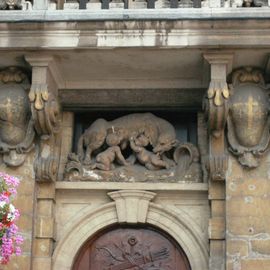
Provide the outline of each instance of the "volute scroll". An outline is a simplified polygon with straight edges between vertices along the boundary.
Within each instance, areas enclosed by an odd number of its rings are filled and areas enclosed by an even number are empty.
[[[203,103],[203,107],[208,125],[208,137],[209,141],[208,160],[207,165],[210,177],[213,181],[221,181],[225,180],[228,160],[228,156],[226,152],[225,137],[225,129],[229,110],[230,90],[226,80],[229,67],[231,64],[233,55],[229,54],[224,54],[212,53],[210,54],[205,54],[204,57],[209,63],[211,68],[211,80]]]
[[[29,99],[31,106],[31,111],[34,123],[35,130],[39,137],[39,154],[35,161],[34,165],[37,181],[55,181],[57,177],[60,159],[61,131],[61,121],[62,117],[61,108],[58,98],[58,94],[59,82],[56,74],[59,74],[53,58],[48,56],[30,55],[25,57],[32,67],[32,83],[29,94]]]

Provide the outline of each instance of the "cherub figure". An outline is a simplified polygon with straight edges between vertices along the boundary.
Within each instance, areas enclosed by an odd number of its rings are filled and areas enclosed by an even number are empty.
[[[106,140],[106,144],[110,147],[104,151],[100,153],[96,156],[96,162],[94,167],[106,171],[113,170],[115,167],[113,163],[115,160],[120,164],[126,166],[130,164],[127,162],[122,154],[119,144],[121,143],[122,138],[116,133],[111,133],[107,135]]]
[[[130,138],[130,146],[132,150],[136,153],[136,157],[141,164],[145,165],[146,168],[150,170],[159,170],[163,168],[169,169],[170,165],[168,163],[162,160],[159,151],[158,153],[154,153],[144,148],[149,145],[149,138],[143,133],[139,133],[135,138],[133,137]]]

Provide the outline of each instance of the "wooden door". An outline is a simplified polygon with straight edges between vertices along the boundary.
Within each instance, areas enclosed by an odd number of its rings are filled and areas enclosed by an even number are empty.
[[[152,228],[142,228],[125,227],[121,228],[115,228],[98,235],[84,245],[84,246],[80,251],[75,261],[73,270],[147,270],[191,270],[190,266],[186,256],[181,248],[167,235]]]

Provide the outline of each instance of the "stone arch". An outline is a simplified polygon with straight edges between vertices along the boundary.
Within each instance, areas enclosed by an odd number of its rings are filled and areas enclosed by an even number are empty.
[[[67,226],[62,235],[62,239],[57,244],[53,257],[53,270],[70,270],[78,252],[85,242],[99,231],[113,225],[120,223],[134,224],[139,223],[145,223],[156,227],[168,233],[181,247],[188,257],[192,270],[208,269],[208,254],[206,245],[198,233],[198,230],[193,226],[196,226],[189,216],[184,213],[174,213],[171,209],[167,209],[163,206],[149,202],[156,194],[144,191],[117,191],[107,194],[117,201],[109,203],[95,209],[90,209],[77,214],[75,218],[76,222],[71,222]],[[138,220],[132,218],[132,222],[128,220],[123,220],[123,215],[119,214],[119,210],[126,212],[130,209],[133,213],[139,206],[141,210],[142,205],[146,208],[145,215],[145,222],[142,222],[142,217],[138,215]],[[120,198],[120,200],[115,199],[115,197]]]

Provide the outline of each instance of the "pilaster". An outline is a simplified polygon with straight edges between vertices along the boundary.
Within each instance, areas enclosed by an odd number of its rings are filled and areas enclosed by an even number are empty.
[[[39,150],[36,158],[34,164],[37,194],[36,201],[36,210],[34,222],[33,258],[32,267],[36,270],[51,269],[53,248],[55,237],[55,217],[54,213],[55,203],[55,182],[58,177],[60,162],[62,131],[62,120],[63,116],[61,110],[58,100],[58,89],[63,82],[53,58],[49,56],[32,55],[28,55],[24,58],[32,65],[32,83],[29,95],[31,106],[31,110],[34,120],[35,129],[39,137]]]
[[[228,113],[228,103],[230,92],[227,83],[227,75],[231,70],[233,55],[231,54],[210,53],[203,55],[210,65],[211,71],[210,84],[204,102],[204,107],[208,125],[208,142],[209,146],[208,153],[208,159],[206,162],[206,167],[208,167],[209,175],[209,197],[211,209],[209,224],[210,254],[209,265],[209,270],[225,270],[225,184],[225,178],[227,167],[227,153],[225,143],[225,129]]]

